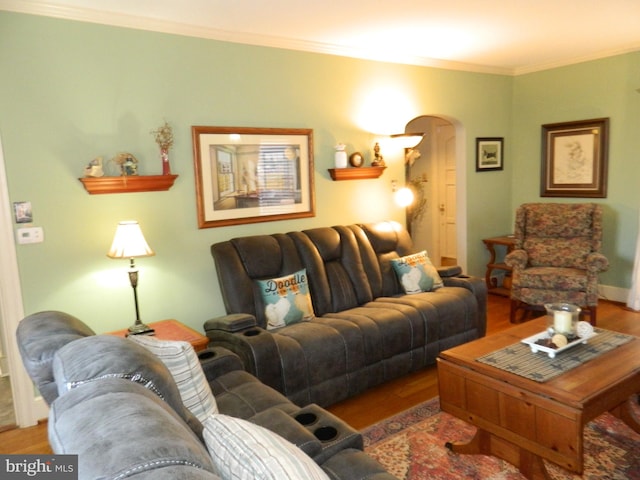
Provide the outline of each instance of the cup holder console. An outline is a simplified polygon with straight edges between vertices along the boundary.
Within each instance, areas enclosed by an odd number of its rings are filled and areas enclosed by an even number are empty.
[[[210,359],[215,357],[216,356],[216,352],[212,350],[207,350],[198,354],[198,357],[201,361]]]
[[[322,442],[327,442],[332,440],[336,438],[338,434],[337,428],[330,426],[325,426],[317,429],[313,431],[314,436]]]
[[[313,413],[309,412],[305,412],[307,413],[301,413],[295,416],[295,420],[299,423],[304,426],[308,426],[313,424],[316,423],[317,419],[317,415]]]
[[[320,442],[322,450],[319,454],[313,456],[314,460],[321,464],[336,453],[344,449],[351,448],[361,450],[363,449],[363,439],[361,434],[339,418],[315,404],[311,404],[300,409],[297,413],[293,415],[294,419]]]

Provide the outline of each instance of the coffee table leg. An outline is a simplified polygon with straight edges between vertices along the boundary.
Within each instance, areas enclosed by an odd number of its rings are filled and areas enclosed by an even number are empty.
[[[446,442],[445,447],[455,453],[464,454],[477,454],[492,455],[503,459],[515,464],[523,475],[527,478],[533,480],[550,480],[551,478],[541,457],[503,439],[499,439],[499,444],[502,446],[494,451],[492,439],[493,435],[485,430],[478,428],[474,437],[467,443],[462,443]],[[513,462],[514,458],[518,461]]]
[[[640,433],[640,423],[638,419],[633,416],[631,402],[635,399],[632,397],[627,400],[611,411],[612,414],[620,419],[627,424],[630,428],[639,433]]]
[[[468,443],[446,442],[445,447],[455,453],[464,454],[482,454],[491,455],[491,434],[483,429],[478,428],[475,435]]]
[[[551,478],[541,457],[523,449],[520,449],[520,463],[519,470],[527,479],[539,479],[550,480]]]

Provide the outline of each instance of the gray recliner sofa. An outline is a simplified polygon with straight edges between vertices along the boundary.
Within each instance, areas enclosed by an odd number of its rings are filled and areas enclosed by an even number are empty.
[[[212,344],[229,349],[241,358],[246,369],[263,382],[279,391],[295,403],[302,405],[312,403],[328,406],[384,382],[435,363],[439,352],[485,335],[487,289],[483,279],[464,275],[460,267],[446,267],[437,269],[444,285],[436,290],[406,295],[391,265],[393,259],[415,253],[409,233],[396,222],[375,223],[318,228],[297,232],[241,237],[213,244],[211,250],[227,315],[205,321],[204,328]],[[258,281],[290,274],[305,268],[315,317],[309,320],[268,330],[264,305],[256,286]]]
[[[133,341],[110,335],[97,335],[77,318],[61,312],[49,311],[30,315],[20,322],[16,333],[23,364],[50,407],[48,428],[49,440],[54,453],[78,455],[79,478],[194,479],[220,479],[203,440],[201,423],[184,405],[172,375],[160,359]],[[219,413],[247,420],[270,430],[297,446],[321,468],[331,480],[397,480],[363,450],[362,436],[343,421],[316,405],[298,406],[245,371],[237,355],[221,347],[213,347],[199,353],[202,368],[216,400]]]

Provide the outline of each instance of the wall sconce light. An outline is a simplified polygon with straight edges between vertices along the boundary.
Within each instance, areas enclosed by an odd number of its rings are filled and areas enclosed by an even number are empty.
[[[392,190],[395,202],[399,207],[404,208],[409,207],[413,203],[414,199],[414,193],[410,188],[406,187],[398,187],[398,183],[395,179],[391,181],[392,186]]]
[[[119,259],[128,258],[130,261],[130,267],[128,273],[134,296],[136,319],[135,324],[129,327],[128,334],[153,334],[155,330],[141,322],[140,318],[137,294],[138,275],[138,271],[133,258],[138,257],[153,256],[155,254],[146,241],[139,225],[137,221],[123,221],[118,224],[110,250],[108,251],[107,256],[114,259]]]
[[[402,134],[394,134],[389,136],[395,141],[399,143],[399,145],[403,147],[405,152],[405,165],[412,166],[416,159],[420,157],[420,152],[414,149],[422,140],[427,133],[404,133]]]
[[[399,145],[406,149],[413,149],[421,142],[423,138],[426,133],[404,133],[400,134],[393,134],[389,136],[400,144]]]

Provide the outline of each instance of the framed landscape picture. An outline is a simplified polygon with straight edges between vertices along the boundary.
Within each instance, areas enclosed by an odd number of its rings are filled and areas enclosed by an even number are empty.
[[[608,152],[608,138],[609,118],[604,118],[542,125],[541,197],[577,197],[606,198],[607,192]]]
[[[205,228],[315,216],[315,199],[313,177],[313,130],[307,129],[193,126],[192,133],[196,187],[196,197],[199,228]]]

